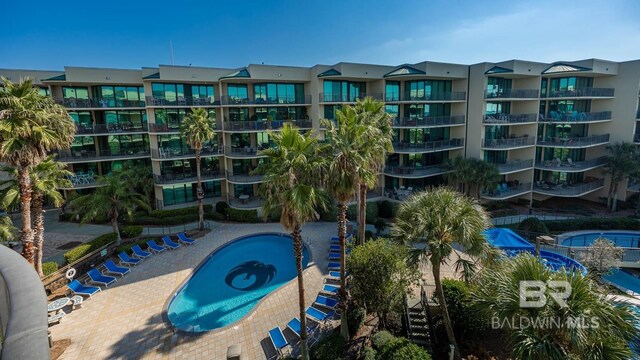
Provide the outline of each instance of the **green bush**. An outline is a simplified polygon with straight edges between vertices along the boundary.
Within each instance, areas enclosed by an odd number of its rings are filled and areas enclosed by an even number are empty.
[[[255,223],[259,221],[257,214],[257,210],[245,210],[235,209],[230,207],[226,210],[229,220],[240,222]]]
[[[386,200],[385,200],[378,202],[378,215],[379,217],[389,219],[393,217],[393,208],[392,203]]]
[[[282,209],[279,207],[275,209],[268,214],[268,220],[271,222],[278,222],[280,221]]]
[[[142,226],[134,225],[127,225],[129,226],[124,226],[119,229],[121,237],[124,238],[133,238],[141,235],[143,231],[143,227]]]
[[[543,234],[548,234],[549,230],[545,224],[539,219],[535,217],[531,217],[522,221],[518,226],[518,230],[534,233]]]
[[[379,215],[379,210],[378,203],[376,202],[367,202],[366,209],[366,219],[365,219],[367,224],[374,224]]]
[[[349,309],[347,317],[347,322],[351,336],[354,336],[363,324],[365,319],[366,311],[360,307],[354,306]]]
[[[399,203],[392,203],[392,218],[395,218],[400,205]]]
[[[310,353],[310,357],[315,360],[334,360],[341,359],[343,354],[346,342],[345,341],[340,334],[336,332],[328,336],[321,340],[311,349]]]
[[[224,201],[219,201],[221,202],[217,202],[215,206],[215,210],[216,212],[221,214],[225,214],[227,208],[229,208],[229,204],[228,203]]]
[[[366,230],[365,233],[365,240],[368,240],[373,238],[373,232],[369,230]]]
[[[347,219],[353,221],[355,221],[357,217],[357,204],[352,204],[347,207]]]
[[[188,223],[197,222],[199,217],[197,211],[195,213],[183,215],[177,215],[172,217],[160,218],[149,216],[133,217],[129,224],[142,225],[149,225],[166,226],[179,225]]]
[[[198,213],[198,206],[194,206],[190,207],[168,210],[155,210],[151,211],[149,215],[150,217],[162,219],[167,218],[178,217],[187,215],[191,215],[195,214],[197,219]],[[205,213],[213,211],[213,206],[209,204],[205,204],[203,207]]]
[[[93,240],[84,244],[78,246],[64,253],[64,257],[67,264],[72,263],[93,251],[115,241],[117,237],[115,233],[110,233],[99,236]]]
[[[472,308],[471,297],[471,291],[468,285],[463,281],[451,279],[442,279],[442,286],[449,314],[455,333],[457,337],[464,337],[468,332],[483,329],[488,322]],[[434,299],[437,303],[437,294],[434,294]]]
[[[58,264],[55,262],[44,262],[46,263],[42,263],[42,269],[45,277],[57,271],[58,269]]]
[[[387,344],[379,354],[378,359],[383,360],[431,360],[431,357],[426,350],[404,338],[396,338]]]
[[[333,222],[337,221],[337,208],[335,204],[336,203],[332,203],[330,204],[329,204],[326,210],[321,210],[319,211],[320,215],[320,218],[322,221]]]
[[[376,360],[377,358],[377,352],[373,348],[366,346],[362,351],[360,357],[360,359],[365,360]]]
[[[552,221],[543,221],[543,222],[551,232],[562,232],[580,230],[640,230],[640,221],[632,218],[622,217],[603,218],[589,217],[587,218],[583,218]]]
[[[390,342],[396,338],[396,337],[389,332],[387,331],[380,331],[371,336],[371,340],[373,348],[377,350],[381,350]]]
[[[226,220],[226,216],[221,213],[215,212],[211,212],[209,213],[205,213],[205,219],[217,221],[222,221]]]

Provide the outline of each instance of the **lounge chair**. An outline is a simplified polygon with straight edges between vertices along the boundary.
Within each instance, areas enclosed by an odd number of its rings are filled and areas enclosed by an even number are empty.
[[[333,262],[339,262],[341,258],[340,254],[332,253],[330,253],[328,257],[328,261]]]
[[[314,305],[316,305],[334,310],[338,304],[338,300],[326,296],[320,295],[318,295],[315,300]]]
[[[330,245],[329,250],[332,251],[340,251],[340,245]]]
[[[176,249],[180,247],[180,244],[173,242],[169,236],[164,236],[162,239],[164,245],[170,249]]]
[[[337,249],[330,249],[329,251],[330,255],[333,254],[340,254],[340,250],[339,248]],[[345,254],[350,254],[351,250],[350,246],[345,249]]]
[[[187,237],[185,233],[178,233],[178,240],[188,245],[194,244],[197,241],[193,239]]]
[[[268,332],[269,337],[272,343],[272,344],[278,353],[278,354],[282,355],[282,349],[286,347],[287,347],[288,343],[284,336],[281,329],[279,327],[275,327]]]
[[[121,267],[115,264],[112,260],[109,260],[105,262],[105,266],[106,270],[107,273],[116,274],[123,276],[131,271],[129,268],[125,267]]]
[[[340,287],[336,285],[326,284],[324,284],[322,289],[321,291],[329,294],[336,295],[338,294]]]
[[[287,324],[287,328],[291,330],[298,338],[300,337],[300,333],[301,325],[300,321],[298,318],[294,318],[288,323]],[[311,324],[313,325],[307,325],[307,331],[308,335],[311,335],[318,325],[314,324]],[[312,335],[309,340],[312,340]]]
[[[333,262],[329,262],[328,264],[328,268],[330,271],[335,270],[339,271],[341,267],[340,264],[341,263]]]
[[[134,255],[139,258],[143,259],[148,257],[151,256],[151,253],[141,249],[139,245],[138,246],[137,244],[132,247],[133,255]]]
[[[120,264],[132,265],[134,266],[142,260],[137,258],[132,258],[123,251],[124,252],[119,253],[118,256],[120,260]]]
[[[334,315],[335,315],[335,311],[331,311],[327,313],[326,313],[311,306],[306,309],[305,313],[308,318],[319,323],[323,323],[329,319]]]
[[[340,271],[330,271],[328,276],[327,277],[328,279],[333,280],[339,280],[340,278]]]
[[[95,283],[103,285],[106,287],[116,281],[116,278],[112,276],[108,276],[104,275],[97,270],[98,269],[93,268],[88,271],[88,274],[92,282]]]
[[[157,254],[158,253],[160,253],[166,250],[167,249],[163,246],[159,245],[153,240],[149,240],[147,241],[148,249],[151,251]]]
[[[78,280],[74,280],[66,286],[75,294],[88,296],[90,297],[96,293],[101,291],[100,287],[86,286],[82,285]]]
[[[67,314],[62,310],[61,309],[58,313],[51,315],[48,316],[48,324],[50,325],[54,323],[59,323],[62,317],[63,317]]]

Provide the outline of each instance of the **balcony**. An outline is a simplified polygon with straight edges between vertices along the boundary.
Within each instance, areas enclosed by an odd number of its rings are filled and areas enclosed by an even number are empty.
[[[533,167],[533,158],[528,160],[522,160],[508,161],[505,163],[492,163],[492,165],[496,166],[501,174],[511,173],[531,168]]]
[[[76,135],[89,135],[112,134],[122,134],[145,133],[148,131],[148,123],[143,123],[141,124],[108,124],[82,125],[84,124],[77,125]]]
[[[433,101],[440,101],[444,102],[455,101],[466,101],[466,92],[456,91],[458,92],[445,92],[417,94],[405,93],[401,94],[393,93],[387,93],[384,97],[386,102],[410,102]]]
[[[577,112],[577,111],[562,113],[563,112],[550,111],[547,115],[542,117],[539,121],[541,122],[556,123],[574,123],[593,122],[606,121],[611,120],[611,111],[589,112]]]
[[[260,106],[267,105],[307,105],[311,104],[311,95],[302,95],[286,96],[271,98],[259,98],[255,99],[243,98],[239,98],[225,95],[221,97],[221,105],[256,105]]]
[[[277,130],[282,128],[285,123],[291,123],[292,125],[302,129],[307,129],[312,128],[312,120],[308,119],[302,120],[274,120],[270,121],[266,120],[260,121],[226,121],[223,123],[225,131],[237,132],[252,131],[256,131]]]
[[[61,187],[61,189],[80,189],[93,188],[103,186],[103,184],[97,182],[97,176],[91,172],[89,173],[81,173],[79,172],[75,174],[68,177],[68,179],[71,183],[72,187]]]
[[[537,114],[533,113],[534,114],[503,114],[483,115],[483,123],[489,125],[519,124],[530,123],[535,123],[537,118]]]
[[[262,156],[257,153],[264,149],[268,148],[268,144],[267,145],[258,147],[254,146],[236,147],[226,146],[224,149],[224,154],[227,156],[236,158],[257,157]]]
[[[179,133],[180,131],[179,124],[163,124],[149,123],[148,125],[150,133]],[[221,131],[222,127],[220,123],[214,121],[214,131]]]
[[[355,102],[358,100],[362,100],[367,97],[371,97],[377,100],[382,100],[384,94],[378,93],[361,93],[353,95],[342,94],[326,93],[319,93],[319,102],[324,103],[342,103]]]
[[[157,149],[151,149],[151,158],[155,160],[180,159],[189,158],[195,158],[195,151],[190,148],[181,149],[167,148],[161,148]],[[208,146],[203,148],[201,152],[201,157],[208,157],[215,156],[223,154],[222,149],[217,146]]]
[[[231,173],[230,171],[226,171],[226,178],[229,182],[236,183],[241,183],[246,184],[257,183],[262,182],[264,175],[251,175],[247,172],[239,173]]]
[[[572,161],[570,158],[565,161],[561,161],[560,159],[553,160],[549,160],[542,162],[536,162],[535,168],[542,170],[554,171],[569,172],[580,172],[588,170],[602,166],[607,163],[607,156],[603,156],[598,158],[589,160],[579,161]]]
[[[429,141],[421,143],[398,142],[394,142],[393,144],[395,152],[400,153],[422,153],[442,151],[455,148],[464,147],[464,138],[453,138],[455,139],[433,141]]]
[[[583,183],[579,183],[570,185],[566,184],[550,184],[541,181],[535,184],[533,190],[534,192],[545,195],[563,197],[575,197],[588,194],[604,187],[604,179],[593,179],[595,180]]]
[[[601,135],[595,135],[584,137],[558,138],[560,137],[549,138],[545,140],[539,140],[538,143],[539,146],[552,147],[563,147],[572,148],[587,147],[607,144],[609,141],[609,134],[603,134]]]
[[[418,164],[415,166],[388,166],[384,168],[384,174],[390,176],[402,178],[419,178],[438,175],[448,172],[449,170],[446,165],[443,164],[427,166],[417,166]]]
[[[535,89],[500,89],[496,90],[485,90],[484,95],[485,99],[537,99],[539,96],[539,90]]]
[[[155,184],[165,184],[186,183],[197,182],[197,176],[195,172],[190,173],[168,173],[160,175],[155,175],[154,178]],[[201,171],[201,181],[207,181],[219,179],[223,178],[220,171],[217,169],[213,170],[203,169]]]
[[[498,184],[494,190],[483,191],[482,196],[483,198],[493,200],[503,200],[525,194],[531,191],[532,183],[527,183],[509,186],[507,183],[502,183],[504,184],[499,185]]]
[[[490,149],[511,149],[524,147],[533,146],[535,142],[535,137],[523,136],[521,137],[517,137],[502,139],[483,139],[483,147]]]
[[[580,89],[566,90],[550,90],[547,95],[547,98],[568,98],[591,97],[613,97],[615,92],[615,88],[578,88]]]
[[[112,151],[108,149],[97,151],[92,151],[82,150],[78,151],[72,150],[65,150],[57,153],[57,159],[63,162],[71,163],[90,162],[110,160],[121,159],[132,159],[149,157],[150,153],[149,149],[141,148],[133,148],[131,149],[122,149],[118,151]]]
[[[229,203],[231,207],[241,209],[256,209],[262,207],[264,200],[258,197],[254,196],[250,196],[246,199],[234,198],[229,198]]]
[[[640,143],[640,134],[634,134],[634,138],[633,139],[634,143]]]
[[[393,127],[402,128],[434,127],[450,126],[465,125],[465,115],[457,115],[455,116],[424,117],[420,118],[395,118],[393,123]]]
[[[207,106],[216,106],[220,105],[220,100],[214,97],[182,97],[170,98],[147,96],[146,99],[148,106],[158,107],[171,106],[188,106],[192,107]]]
[[[85,99],[61,98],[54,98],[55,102],[67,108],[78,109],[92,109],[99,108],[103,109],[116,108],[145,108],[145,101],[141,100],[118,100],[101,98]]]

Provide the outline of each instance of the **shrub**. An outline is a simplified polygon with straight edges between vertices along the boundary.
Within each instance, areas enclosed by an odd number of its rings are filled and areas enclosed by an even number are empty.
[[[339,333],[334,333],[321,340],[312,348],[310,353],[310,357],[315,360],[332,360],[341,359],[344,351],[344,347],[346,343]]]
[[[365,319],[365,310],[360,307],[354,306],[349,309],[347,317],[347,322],[351,336],[354,336],[363,324]]]
[[[404,338],[397,338],[386,345],[377,359],[386,360],[431,360],[431,357],[426,350]]]
[[[257,210],[245,210],[235,209],[230,207],[226,210],[229,220],[240,222],[255,223],[259,221],[257,214]]]
[[[336,204],[332,202],[333,203],[329,204],[326,210],[321,210],[320,213],[320,218],[322,221],[333,222],[337,221],[337,209]]]
[[[403,329],[402,318],[402,314],[396,311],[393,311],[386,314],[385,324],[385,328],[392,333],[396,335],[401,334]]]
[[[93,240],[84,244],[78,246],[64,253],[64,257],[67,264],[72,263],[86,255],[91,252],[103,246],[111,243],[116,240],[116,233],[109,233],[99,236]]]
[[[143,225],[151,225],[166,226],[177,225],[194,222],[198,222],[198,213],[196,212],[192,214],[182,215],[177,215],[172,217],[160,218],[149,216],[134,217],[130,222],[130,224]]]
[[[366,230],[365,233],[365,240],[373,239],[372,238],[373,236],[373,232],[369,230]]]
[[[278,207],[274,209],[268,214],[268,220],[271,222],[279,222],[280,220],[282,209],[279,207]]]
[[[534,233],[544,234],[548,234],[549,230],[545,224],[539,219],[535,217],[531,217],[522,221],[518,226],[518,230]]]
[[[367,202],[366,209],[366,218],[365,220],[367,224],[373,224],[378,217],[379,213],[379,209],[378,204],[377,202]]]
[[[395,336],[390,333],[391,332],[385,331],[381,331],[376,333],[371,337],[372,347],[377,350],[382,350],[388,343],[395,339]]]
[[[470,289],[468,285],[463,281],[451,279],[442,279],[442,286],[449,314],[456,336],[462,337],[467,333],[471,331],[482,329],[486,323],[483,317],[473,310],[471,302]],[[437,294],[434,294],[434,298],[437,300]]]
[[[45,277],[57,271],[58,269],[58,264],[55,262],[46,262],[42,264],[42,269]]]
[[[189,207],[169,210],[154,210],[149,213],[150,217],[162,219],[196,214],[195,215],[197,219],[198,213],[198,207],[196,206]],[[211,212],[214,206],[208,204],[203,205],[204,212]]]
[[[215,210],[216,212],[221,214],[225,214],[227,208],[229,208],[229,204],[228,203],[224,201],[219,201],[221,202],[217,202],[215,206]]]
[[[226,220],[226,216],[221,213],[215,212],[211,212],[209,213],[205,213],[205,219],[217,221],[222,221]]]
[[[385,221],[381,218],[379,218],[375,221],[374,226],[376,229],[378,236],[387,226],[386,221]]]
[[[587,218],[583,218],[552,221],[544,221],[544,223],[548,228],[549,231],[554,232],[561,232],[577,230],[583,230],[587,229],[592,230],[640,230],[640,221],[632,218],[622,217],[602,218],[591,217]]]
[[[377,358],[377,351],[372,348],[367,346],[367,347],[364,348],[361,354],[360,359],[365,360],[376,360]]]
[[[386,200],[385,200],[378,202],[378,215],[379,217],[389,219],[393,217],[393,208],[392,203]]]
[[[141,235],[143,231],[143,227],[141,226],[134,225],[130,225],[128,226],[124,226],[119,229],[120,230],[120,234],[122,238],[133,238]]]

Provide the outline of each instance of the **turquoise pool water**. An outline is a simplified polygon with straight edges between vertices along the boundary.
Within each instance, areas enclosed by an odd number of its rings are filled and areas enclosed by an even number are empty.
[[[594,240],[600,237],[607,238],[619,247],[630,247],[635,248],[640,247],[640,233],[609,232],[593,232],[595,233],[590,233],[571,236],[563,240],[561,245],[566,246],[574,246],[578,247],[583,246],[590,246]]]
[[[203,332],[227,326],[239,320],[251,311],[262,298],[297,276],[291,236],[282,234],[258,234],[235,240],[211,254],[177,292],[167,308],[167,318],[178,329],[189,332]],[[309,259],[308,251],[305,246],[303,254],[303,267],[306,267]]]
[[[640,295],[640,279],[629,273],[623,270],[615,269],[612,274],[602,277],[613,284],[623,288],[634,292]]]

